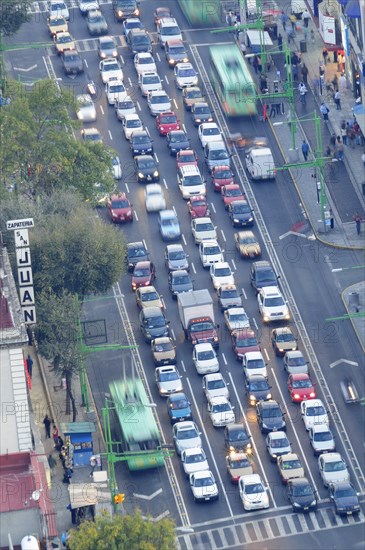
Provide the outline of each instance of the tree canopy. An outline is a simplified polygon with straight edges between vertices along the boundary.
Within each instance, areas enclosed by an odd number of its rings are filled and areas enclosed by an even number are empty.
[[[14,34],[19,30],[23,23],[30,21],[31,17],[30,7],[33,2],[30,0],[1,0],[0,12],[0,33],[6,36],[10,36]]]

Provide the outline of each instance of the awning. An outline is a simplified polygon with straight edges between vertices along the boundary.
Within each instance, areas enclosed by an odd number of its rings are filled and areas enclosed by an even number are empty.
[[[354,106],[352,109],[354,115],[355,115],[357,123],[358,123],[363,134],[365,137],[365,106],[362,104],[361,104]]]
[[[361,18],[361,16],[359,0],[349,0],[346,6],[345,11],[345,15],[350,18]]]

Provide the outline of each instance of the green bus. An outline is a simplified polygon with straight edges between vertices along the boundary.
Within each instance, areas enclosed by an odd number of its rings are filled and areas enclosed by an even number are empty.
[[[160,467],[164,465],[164,456],[161,446],[159,431],[146,391],[141,380],[137,377],[117,381],[109,384],[110,393],[114,402],[116,414],[122,434],[122,450],[126,457],[126,461],[129,469],[133,471]]]
[[[184,15],[188,22],[192,27],[196,26],[201,27],[216,27],[222,25],[221,14],[222,13],[220,0],[178,0],[178,3]]]
[[[246,61],[237,45],[233,44],[222,46],[212,46],[209,48],[210,58],[211,78],[210,82],[220,102],[224,112],[227,117],[251,116],[257,114],[257,98],[255,85]]]

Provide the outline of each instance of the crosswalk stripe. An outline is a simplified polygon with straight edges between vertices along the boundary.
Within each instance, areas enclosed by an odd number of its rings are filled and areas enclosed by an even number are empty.
[[[229,545],[227,539],[225,535],[224,530],[222,530],[219,534],[220,537],[222,541],[222,548],[227,548]],[[231,531],[232,533],[232,530]],[[234,530],[233,531],[234,533]]]

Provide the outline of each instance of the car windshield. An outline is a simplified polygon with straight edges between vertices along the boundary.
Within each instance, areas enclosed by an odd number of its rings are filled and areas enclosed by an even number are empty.
[[[261,483],[257,483],[253,484],[254,483],[246,485],[245,486],[245,493],[248,495],[256,494],[260,494],[265,492],[265,490],[262,484]]]
[[[210,390],[220,389],[225,387],[225,384],[223,380],[221,379],[217,380],[209,381],[207,385],[207,389]]]
[[[289,446],[289,442],[288,442],[287,438],[281,438],[279,439],[272,439],[271,442],[271,448],[277,449],[278,448],[285,448]]]
[[[146,255],[146,251],[144,247],[143,249],[142,247],[140,248],[132,248],[128,249],[128,256],[133,257],[137,257],[144,256]]]
[[[158,300],[159,297],[157,292],[155,291],[148,291],[150,292],[142,293],[141,296],[142,301],[146,302],[151,301]]]
[[[150,269],[151,268],[136,268],[133,273],[134,277],[147,277],[151,274]]]
[[[193,186],[202,184],[201,176],[198,174],[196,175],[186,176],[183,180],[183,185],[186,186]]]
[[[229,321],[235,323],[247,321],[248,319],[247,315],[245,313],[241,313],[239,314],[231,314],[229,317]]]
[[[188,275],[176,275],[178,276],[173,276],[172,281],[173,284],[176,285],[185,285],[190,283],[190,279]]]
[[[132,101],[131,100],[129,101],[123,101],[118,103],[118,109],[122,110],[126,109],[130,109],[134,107],[134,105]]]
[[[265,363],[264,363],[263,359],[251,359],[253,360],[248,360],[246,365],[248,369],[261,369],[265,367]]]
[[[246,468],[250,466],[250,462],[246,459],[242,459],[238,460],[232,460],[230,463],[231,470],[232,469],[237,469]]]
[[[195,487],[202,487],[213,486],[214,484],[214,482],[212,478],[211,477],[207,477],[205,478],[201,478],[195,479],[194,484]]]
[[[129,201],[126,199],[119,199],[121,200],[112,201],[111,207],[113,208],[111,209],[120,209],[129,207]]]
[[[138,119],[131,119],[126,121],[126,127],[129,128],[133,128],[140,127],[142,124],[140,120]]]
[[[157,352],[172,351],[174,348],[173,344],[169,341],[168,342],[164,342],[155,344],[154,349]]]
[[[210,322],[199,322],[192,325],[191,324],[190,330],[192,333],[197,332],[205,331],[209,330],[213,330],[213,324]]]
[[[205,223],[200,223],[196,224],[196,231],[200,232],[209,231],[213,231],[214,229],[213,224],[209,222]]]
[[[184,251],[180,250],[182,251],[173,251],[169,253],[169,259],[173,261],[178,260],[182,260],[186,258]]]
[[[239,188],[237,189],[226,189],[225,191],[225,195],[228,197],[232,197],[241,196],[242,194]]]
[[[171,372],[164,372],[160,373],[160,381],[162,382],[173,381],[179,379],[179,377],[175,370]]]
[[[302,380],[294,380],[292,383],[292,387],[295,388],[311,388],[312,386],[312,384],[310,380],[309,379],[306,379]]]
[[[160,117],[160,122],[165,124],[170,123],[175,123],[176,121],[176,117],[172,115],[168,115],[170,116],[166,116]]]
[[[333,437],[331,432],[329,431],[325,432],[321,432],[315,433],[313,435],[313,440],[317,442],[332,441]]]
[[[107,41],[109,42],[104,42],[101,44],[100,45],[100,49],[105,50],[112,50],[116,48],[116,46],[114,42],[112,41]]]
[[[181,162],[195,162],[196,160],[194,154],[182,154],[184,155],[180,155],[179,160]]]
[[[155,76],[145,76],[143,79],[143,85],[155,84],[159,84],[160,83],[160,79],[158,75],[153,75]]]
[[[84,136],[87,141],[100,141],[101,138],[100,137],[99,133],[94,133],[90,134],[85,134]]]
[[[212,160],[217,160],[221,159],[221,160],[229,158],[228,154],[226,150],[214,150],[210,152],[209,158]]]
[[[214,177],[218,179],[230,179],[232,176],[232,172],[229,170],[218,170],[214,172]]]
[[[236,342],[237,347],[245,347],[258,346],[257,341],[255,337],[251,337],[247,338],[238,338]]]
[[[154,63],[154,61],[152,57],[141,57],[138,59],[138,63],[141,64],[150,64]]]
[[[99,15],[89,15],[88,19],[90,23],[95,23],[104,22],[105,20],[105,18],[101,15],[97,14]]]
[[[288,470],[301,468],[301,464],[299,460],[295,459],[296,460],[291,460],[283,461],[281,465],[281,468],[284,470]]]
[[[186,97],[189,98],[199,98],[201,97],[201,93],[200,90],[190,90],[186,92]]]
[[[137,144],[146,144],[150,141],[148,136],[146,135],[141,135],[137,136],[133,136],[133,142]]]
[[[215,413],[226,412],[231,410],[230,404],[227,402],[223,403],[215,404],[212,406],[212,412]]]
[[[71,36],[67,35],[60,35],[56,38],[58,43],[66,43],[72,41],[72,40]]]
[[[112,84],[110,85],[109,86],[109,92],[114,93],[125,92],[125,88],[123,84]]]
[[[258,380],[250,383],[250,389],[251,391],[266,390],[268,389],[268,384],[266,380]]]
[[[279,342],[292,342],[294,339],[293,335],[291,333],[287,332],[283,332],[276,335],[276,341]]]
[[[152,317],[151,317],[147,319],[147,323],[149,328],[153,328],[164,327],[166,323],[165,324],[165,319],[163,315],[160,316]],[[171,378],[174,379],[176,378]]]
[[[69,54],[68,52],[68,55],[64,56],[65,61],[70,62],[78,61],[80,58],[78,54]],[[92,102],[87,102],[89,103],[84,102],[86,103],[83,103],[82,107],[90,107],[93,105]]]
[[[261,269],[256,271],[256,281],[261,283],[266,282],[264,283],[271,282],[276,282],[276,278],[274,273],[271,268],[267,268],[269,269]]]
[[[306,416],[319,416],[327,414],[323,406],[312,406],[306,408]]]
[[[112,63],[104,64],[103,69],[104,72],[111,71],[115,71],[120,69],[120,67],[118,63],[116,62],[114,63]]]
[[[57,2],[52,2],[51,5],[51,10],[54,11],[59,10],[63,10],[67,7],[66,6],[64,2],[55,3]]]
[[[248,440],[248,437],[245,431],[241,430],[232,430],[230,433],[229,439],[233,442],[242,441]]]
[[[172,401],[170,404],[172,410],[178,410],[185,409],[189,407],[189,404],[187,400],[185,399],[178,399],[180,400]]]
[[[342,498],[356,496],[356,492],[353,487],[349,487],[344,489],[338,488],[335,489],[335,497],[338,498]]]
[[[153,159],[149,159],[147,160],[139,160],[138,163],[139,169],[154,169],[156,166],[156,164],[154,160]],[[150,190],[147,194],[151,194]],[[156,193],[156,191],[153,192]]]
[[[221,290],[221,295],[220,293],[221,298],[227,299],[228,298],[234,298],[239,297],[239,295],[237,289],[230,289],[228,290]]]
[[[194,112],[197,115],[206,114],[210,114],[210,110],[208,106],[197,106],[199,107],[195,107]]]
[[[170,141],[173,143],[183,142],[187,141],[185,134],[181,133],[182,134],[178,133],[179,134],[174,134],[170,136]]]
[[[198,352],[197,355],[197,359],[200,361],[211,360],[215,358],[215,354],[213,350],[208,350],[206,351]]]
[[[62,17],[52,16],[51,21],[50,19],[50,24],[53,26],[61,25],[66,23],[64,17]]]
[[[300,496],[311,496],[313,495],[313,491],[310,485],[309,484],[307,485],[299,485],[301,486],[294,485],[292,489],[293,496],[299,497]]]
[[[282,417],[282,413],[280,409],[277,407],[272,407],[268,408],[264,408],[262,411],[262,416],[265,418],[277,418]]]
[[[178,430],[177,436],[179,440],[185,440],[199,437],[197,431],[193,428],[190,429]]]
[[[169,103],[168,97],[163,94],[161,95],[156,95],[151,98],[151,104],[162,104]]]
[[[305,361],[304,357],[289,357],[288,360],[288,365],[293,366],[302,366],[306,365],[306,361]]]
[[[165,27],[161,29],[161,34],[163,35],[172,36],[178,34],[180,34],[180,30],[178,26],[168,26],[170,27]]]
[[[186,456],[185,463],[190,464],[202,462],[206,460],[206,457],[201,453],[197,454],[194,454]]]
[[[217,277],[226,277],[231,275],[231,271],[229,267],[225,267],[223,268],[219,268],[215,269],[214,274]]]
[[[191,201],[191,205],[194,207],[204,206],[205,208],[207,205],[206,200],[202,199],[203,200],[195,200]]]
[[[327,472],[331,472],[342,471],[346,469],[346,467],[345,463],[341,460],[337,461],[324,462],[324,471]]]
[[[178,72],[178,77],[181,78],[192,77],[196,76],[195,70],[191,68],[186,68],[188,69],[179,69]]]
[[[242,244],[253,244],[257,242],[255,238],[256,237],[247,236],[249,237],[240,237],[239,239],[239,243]]]
[[[128,21],[125,26],[127,30],[136,29],[142,28],[142,23],[139,21]],[[133,3],[132,2],[125,4],[125,7],[133,7]]]
[[[177,222],[177,220],[171,218],[169,219],[163,219],[161,223],[161,225],[165,227],[170,226],[175,226]]]
[[[265,307],[276,307],[283,306],[285,303],[282,297],[280,296],[276,296],[278,297],[271,297],[265,298],[264,303]]]
[[[235,214],[242,213],[242,214],[249,213],[250,213],[250,208],[248,204],[241,204],[233,203],[232,209]]]
[[[204,254],[207,255],[216,255],[221,253],[221,251],[218,245],[213,245],[215,246],[208,246],[204,247]],[[225,297],[228,297],[228,292],[232,292],[230,291],[228,291],[225,295]],[[223,297],[223,292],[222,295]]]
[[[205,136],[214,135],[218,135],[220,134],[220,130],[217,128],[204,128],[203,131],[203,135]]]
[[[134,36],[132,40],[134,45],[149,45],[149,40],[147,36]]]
[[[186,51],[184,47],[182,46],[176,46],[174,47],[170,47],[170,49],[169,53],[172,55],[185,55]]]

